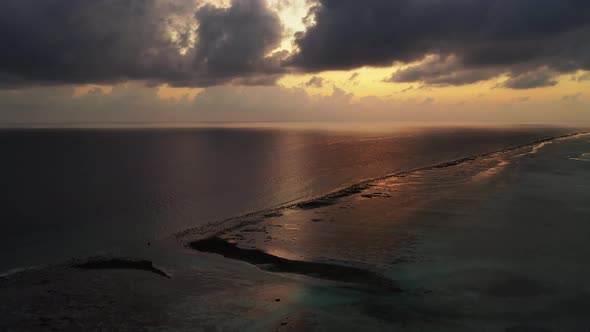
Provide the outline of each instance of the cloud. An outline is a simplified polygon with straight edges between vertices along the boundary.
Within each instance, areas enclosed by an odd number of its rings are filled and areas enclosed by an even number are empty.
[[[590,81],[590,72],[586,72],[578,75],[574,75],[572,78],[572,80],[579,82],[588,81]]]
[[[421,105],[429,105],[434,103],[435,101],[435,99],[431,97],[428,97],[424,99],[420,104]]]
[[[524,103],[530,101],[531,98],[529,96],[525,96],[523,97],[516,97],[511,99],[511,102],[518,103]]]
[[[304,86],[308,87],[321,88],[324,86],[325,79],[321,77],[317,76],[313,76],[310,80],[305,83]]]
[[[414,86],[412,85],[400,91],[400,93],[403,93],[414,90]]]
[[[555,79],[556,73],[550,70],[544,68],[539,70],[528,72],[522,73],[509,78],[509,79],[501,84],[501,86],[513,89],[527,89],[543,87],[548,87],[557,85],[558,81]]]
[[[87,95],[103,95],[104,93],[102,88],[98,87],[92,87],[87,91]]]
[[[569,103],[578,103],[582,94],[581,93],[578,93],[570,95],[565,95],[561,97],[560,101],[562,102]]]
[[[284,52],[277,53],[269,57],[265,56],[279,46],[282,39],[282,25],[277,14],[269,10],[264,0],[233,0],[230,8],[220,8],[210,5],[199,8],[196,14],[196,18],[199,23],[197,31],[199,40],[195,47],[193,63],[197,75],[192,78],[197,85],[215,85],[229,81],[236,77],[241,77],[267,75],[274,75],[283,72],[279,65]]]
[[[0,5],[0,89],[24,86],[93,83],[110,84],[131,81],[144,81],[151,85],[165,84],[178,87],[205,87],[228,84],[241,85],[273,85],[283,75],[293,71],[318,72],[329,70],[345,70],[367,66],[390,66],[395,63],[407,66],[391,74],[385,81],[439,86],[470,84],[508,75],[507,88],[521,89],[555,85],[555,75],[590,69],[590,3],[586,0],[332,0],[304,0],[311,8],[306,19],[308,29],[293,34],[294,52],[278,51],[287,32],[277,13],[297,5],[292,0],[240,0],[216,1],[192,0],[4,0]],[[357,85],[358,73],[352,73],[346,84]],[[587,74],[581,74],[576,80],[587,80]],[[554,76],[543,76],[542,69]]]
[[[389,80],[395,82],[424,82],[428,84],[467,84],[494,77],[506,73],[514,77],[546,67],[560,73],[590,68],[590,2],[583,0],[399,0],[367,0],[362,2],[354,0],[319,0],[310,12],[312,24],[307,31],[298,33],[295,37],[299,51],[290,58],[289,64],[303,71],[344,70],[367,66],[389,66],[393,63],[415,63],[435,54],[437,59],[393,74]],[[527,85],[520,82],[509,85],[522,88]]]
[[[349,76],[348,81],[352,81],[351,82],[356,80],[360,75],[361,74],[357,72],[353,72],[355,73],[352,73],[350,77]]]
[[[270,53],[281,44],[283,27],[277,14],[268,8],[265,0],[232,0],[229,7],[216,7],[210,4],[198,6],[194,1],[178,0],[123,0],[119,1],[101,0],[5,0],[0,5],[0,44],[3,48],[0,57],[0,87],[39,84],[88,83],[113,83],[131,80],[149,81],[154,84],[167,83],[173,86],[206,86],[236,82],[270,84],[284,71],[279,64],[286,53]]]
[[[419,82],[430,85],[461,85],[470,84],[489,79],[497,76],[501,74],[498,70],[491,68],[483,69],[473,68],[475,69],[464,68],[459,59],[453,56],[442,57],[438,56],[432,56],[419,63],[396,71],[389,77],[384,80],[387,82],[404,83]]]
[[[110,123],[171,123],[188,125],[205,122],[268,121],[352,121],[355,125],[364,121],[378,122],[385,124],[389,121],[468,122],[486,122],[493,121],[519,123],[566,123],[579,125],[590,123],[590,114],[586,111],[589,105],[579,96],[576,102],[565,102],[576,97],[565,98],[563,102],[552,103],[543,98],[536,98],[524,103],[508,99],[499,108],[496,100],[466,103],[460,108],[455,101],[434,100],[433,96],[423,96],[408,98],[382,98],[374,96],[358,98],[335,86],[331,95],[311,95],[302,88],[288,88],[280,86],[219,86],[206,88],[193,98],[163,99],[158,97],[159,88],[147,86],[138,82],[115,85],[112,90],[104,88],[100,93],[90,93],[74,97],[74,89],[68,86],[36,87],[24,88],[17,91],[0,90],[0,125],[5,126],[14,123],[28,124],[37,123],[82,123],[86,126]],[[517,106],[519,112],[513,112]],[[556,113],[556,106],[560,107]]]
[[[354,97],[354,93],[349,93],[333,84],[333,91],[332,95],[328,96],[324,96],[319,99],[323,102],[328,102],[332,104],[336,104],[341,105],[350,104]]]

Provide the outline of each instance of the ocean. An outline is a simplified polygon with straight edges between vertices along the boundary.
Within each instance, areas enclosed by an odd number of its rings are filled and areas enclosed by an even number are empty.
[[[378,129],[340,130],[329,128],[304,129],[284,126],[261,128],[187,128],[13,129],[0,130],[2,200],[0,244],[0,271],[59,262],[70,258],[106,254],[124,254],[187,229],[254,212],[307,200],[373,178],[519,145],[540,139],[573,132],[571,128],[504,127],[500,128],[470,127],[382,127]]]
[[[0,263],[0,329],[45,330],[303,331],[586,331],[590,325],[587,309],[590,305],[590,247],[588,243],[590,212],[590,134],[583,134],[585,129],[548,127],[407,127],[343,129],[339,128],[260,127],[149,129],[13,129],[1,131],[3,200]]]

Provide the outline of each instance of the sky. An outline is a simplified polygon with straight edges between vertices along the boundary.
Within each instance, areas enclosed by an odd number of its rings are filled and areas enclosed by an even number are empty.
[[[0,124],[29,123],[102,123],[117,122],[156,123],[324,121],[499,122],[503,123],[590,124],[590,1],[584,0],[174,0],[3,0],[0,7]]]

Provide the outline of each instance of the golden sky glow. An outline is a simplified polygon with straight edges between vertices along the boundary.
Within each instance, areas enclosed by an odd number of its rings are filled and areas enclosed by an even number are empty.
[[[590,90],[590,81],[578,82],[572,79],[572,75],[563,75],[557,79],[559,83],[555,86],[524,90],[518,90],[495,87],[501,82],[507,79],[506,77],[462,86],[426,87],[416,83],[392,83],[383,81],[397,69],[393,66],[389,68],[361,68],[349,71],[332,71],[315,74],[290,74],[279,80],[278,84],[287,88],[301,88],[311,95],[317,95],[330,96],[334,90],[334,86],[354,95],[355,99],[372,96],[384,99],[408,99],[433,98],[437,101],[447,103],[478,102],[500,102],[520,98],[524,98],[549,101],[558,99],[566,95],[572,95]],[[160,98],[172,98],[179,99],[184,97],[193,98],[201,92],[203,88],[173,88],[166,86],[161,86],[159,92]],[[306,86],[307,82],[314,76],[324,79],[322,87]],[[76,94],[80,95],[89,90],[89,86],[81,86],[76,89]],[[354,80],[350,80],[354,73],[358,74]],[[583,95],[579,98],[584,99]]]
[[[483,82],[461,86],[433,87],[425,87],[417,83],[393,83],[383,81],[402,66],[392,64],[392,67],[380,68],[365,67],[347,71],[331,71],[314,74],[290,74],[283,77],[278,81],[279,85],[288,88],[302,88],[311,95],[329,96],[334,92],[334,86],[354,95],[355,100],[365,97],[374,96],[384,99],[409,99],[432,98],[440,102],[450,103],[481,102],[499,102],[518,98],[522,99],[553,100],[562,96],[590,90],[590,81],[578,82],[571,79],[571,75],[565,75],[558,78],[558,86],[524,90],[516,90],[501,88],[495,88],[500,82],[508,78],[503,77]],[[282,50],[293,51],[293,36],[295,32],[305,30],[303,19],[307,14],[310,5],[304,1],[269,0],[269,6],[276,10],[285,28],[285,35],[280,48],[274,51]],[[200,88],[175,88],[164,85],[159,87],[158,97],[165,99],[195,98],[204,89]],[[74,96],[79,96],[84,94],[94,86],[85,85],[76,87]],[[314,76],[322,78],[323,82],[321,87],[305,85]],[[218,6],[229,6],[229,0],[208,0]],[[103,91],[108,93],[113,87],[103,86]]]
[[[294,73],[283,76],[277,83],[280,87],[291,89],[303,89],[311,96],[331,96],[337,88],[354,95],[353,100],[357,101],[367,97],[377,97],[383,100],[405,100],[419,103],[425,100],[452,105],[482,105],[499,104],[513,101],[528,102],[533,100],[538,101],[554,101],[570,95],[575,97],[575,101],[582,101],[589,97],[583,95],[583,91],[590,91],[590,81],[579,82],[572,79],[572,74],[557,77],[559,83],[555,86],[523,90],[510,89],[498,87],[500,83],[509,77],[500,77],[490,80],[462,86],[424,86],[419,83],[393,83],[384,81],[395,71],[406,66],[392,64],[392,67],[380,68],[364,67],[346,71],[330,71],[311,74],[302,74]],[[307,1],[268,0],[269,6],[275,10],[279,15],[285,30],[285,35],[280,47],[272,52],[282,50],[293,51],[293,36],[295,32],[305,30],[303,18],[307,15],[310,5]],[[175,88],[163,85],[158,88],[158,98],[180,100],[184,98],[191,100],[197,97],[205,88]],[[78,97],[87,94],[93,87],[100,87],[105,94],[113,90],[111,86],[82,85],[74,88],[74,96]],[[225,7],[229,6],[230,0],[207,0],[212,4]],[[320,77],[322,84],[316,85],[306,84],[314,77]]]

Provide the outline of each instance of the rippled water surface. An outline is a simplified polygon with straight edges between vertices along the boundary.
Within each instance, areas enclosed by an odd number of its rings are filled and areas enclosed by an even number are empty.
[[[176,232],[251,212],[310,199],[375,177],[492,151],[574,131],[570,129],[546,128],[396,128],[388,130],[370,131],[305,130],[284,128],[180,129],[14,129],[0,131],[2,199],[0,245],[0,271],[107,252],[122,252],[167,237]],[[384,194],[396,195],[400,192],[413,192],[413,196],[399,195],[420,200],[429,198],[430,188],[455,179],[445,178],[426,184],[422,183],[418,172],[397,186],[392,184]],[[492,173],[505,165],[500,163],[487,171]],[[484,179],[489,173],[473,174]],[[391,213],[404,213],[401,209]]]

